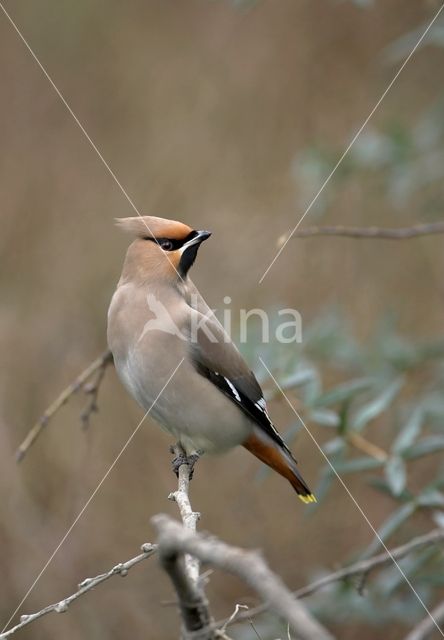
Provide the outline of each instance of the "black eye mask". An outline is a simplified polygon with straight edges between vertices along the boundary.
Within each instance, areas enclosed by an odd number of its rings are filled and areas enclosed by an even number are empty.
[[[160,246],[163,250],[168,251],[174,251],[180,249],[184,244],[198,235],[197,231],[192,230],[185,238],[178,240],[178,239],[163,237],[158,237],[154,238],[150,237],[146,237],[143,239],[153,241]]]

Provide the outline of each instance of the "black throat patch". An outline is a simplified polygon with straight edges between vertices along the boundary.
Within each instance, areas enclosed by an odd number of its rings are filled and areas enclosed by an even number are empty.
[[[192,245],[184,250],[183,252],[178,266],[180,275],[185,278],[189,270],[193,265],[196,258],[200,243],[195,243],[197,244]]]

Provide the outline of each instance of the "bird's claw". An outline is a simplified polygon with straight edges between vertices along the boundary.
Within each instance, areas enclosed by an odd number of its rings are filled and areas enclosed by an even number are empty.
[[[197,453],[188,456],[184,454],[175,455],[171,463],[173,471],[178,478],[179,470],[182,465],[188,465],[189,469],[189,479],[192,480],[194,473],[194,467],[197,461],[201,456]],[[173,447],[170,449],[172,453],[176,453]]]

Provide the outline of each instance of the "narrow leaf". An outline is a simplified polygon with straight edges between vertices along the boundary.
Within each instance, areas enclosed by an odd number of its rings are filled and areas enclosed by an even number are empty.
[[[434,521],[438,526],[439,527],[444,529],[444,511],[435,511],[433,514],[433,519]]]
[[[317,409],[312,411],[309,415],[309,419],[314,422],[322,426],[331,427],[337,427],[340,421],[339,417],[337,413],[331,410],[325,409]]]
[[[374,553],[380,548],[381,544],[380,539],[384,542],[414,513],[417,507],[415,503],[411,502],[402,506],[391,514],[387,520],[383,524],[378,531],[378,537],[376,537],[366,550],[363,557],[368,557]]]
[[[421,406],[412,412],[404,427],[401,430],[394,442],[392,450],[396,454],[401,454],[406,449],[413,445],[414,442],[420,434],[424,419],[424,412]]]
[[[346,445],[344,438],[336,437],[323,444],[323,451],[328,455],[337,454],[343,451]]]
[[[437,553],[437,548],[433,546],[418,551],[413,555],[400,559],[398,563],[403,572],[403,575],[394,564],[388,569],[384,570],[379,582],[381,592],[384,597],[391,596],[396,589],[405,586],[405,579],[404,574],[408,577],[416,575],[422,567],[428,563]]]
[[[310,382],[316,378],[316,372],[312,369],[300,369],[287,376],[281,381],[281,385],[284,390],[292,388],[299,387]]]
[[[403,378],[393,381],[380,395],[379,395],[356,411],[354,418],[352,422],[354,428],[359,431],[363,429],[369,422],[377,417],[387,409],[403,385]]]
[[[341,474],[358,472],[361,471],[372,470],[377,468],[383,466],[384,461],[376,459],[371,457],[366,456],[357,458],[344,462],[340,462],[335,465],[335,470]]]
[[[385,468],[385,475],[389,486],[394,496],[399,496],[403,491],[405,487],[407,479],[405,464],[401,457],[397,456],[392,456],[387,462]]]
[[[429,436],[422,439],[407,449],[403,451],[403,457],[406,459],[413,459],[421,457],[425,455],[431,454],[444,449],[444,435],[435,435],[433,436]]]
[[[323,407],[335,404],[339,404],[349,400],[358,394],[372,387],[375,382],[374,378],[362,378],[342,384],[323,394],[317,398],[315,403],[317,407]]]
[[[444,494],[436,490],[426,489],[417,499],[418,505],[424,507],[436,507],[440,508],[444,507]]]
[[[331,471],[330,467],[324,467],[314,493],[315,493],[317,501],[317,506],[321,503],[329,491],[335,478],[334,474]]]

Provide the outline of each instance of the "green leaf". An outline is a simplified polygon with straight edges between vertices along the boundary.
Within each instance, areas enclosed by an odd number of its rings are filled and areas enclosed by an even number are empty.
[[[444,507],[444,494],[436,490],[432,489],[426,489],[416,500],[418,505],[422,507],[436,507],[440,508]]]
[[[429,574],[425,576],[418,576],[418,577],[415,583],[416,585],[419,581],[422,584],[430,585],[435,588],[439,588],[444,586],[444,570],[439,573],[433,574]]]
[[[435,511],[433,514],[433,519],[436,524],[441,528],[444,528],[444,511]]]
[[[302,425],[301,421],[297,420],[297,421],[290,425],[286,431],[282,434],[282,436],[284,440],[287,444],[292,441],[292,440],[297,433],[303,428],[303,423]]]
[[[403,451],[403,457],[406,459],[413,459],[421,457],[425,455],[431,454],[444,449],[444,435],[432,435],[434,436],[429,436],[422,439],[407,449]]]
[[[339,414],[339,418],[338,431],[339,435],[343,437],[347,433],[349,424],[349,417],[350,401],[345,401],[342,405]]]
[[[369,485],[376,489],[378,491],[392,498],[393,498],[393,494],[390,487],[387,482],[385,478],[379,477],[374,477],[369,480]]]
[[[416,510],[417,506],[414,502],[409,502],[393,512],[378,530],[378,537],[376,537],[363,554],[363,558],[371,556],[374,553],[381,547],[381,541],[385,542],[407,519],[411,517]]]
[[[411,447],[419,435],[423,424],[425,415],[422,407],[417,407],[411,414],[405,425],[401,430],[394,442],[392,449],[395,454],[402,454],[407,448]]]
[[[302,386],[314,380],[317,376],[316,372],[311,368],[309,369],[302,369],[298,370],[287,376],[281,381],[281,385],[284,390],[288,389]]]
[[[329,466],[323,468],[319,481],[315,489],[314,493],[316,497],[317,501],[316,506],[320,504],[328,493],[336,476],[332,472]]]
[[[392,565],[390,569],[386,569],[381,577],[380,584],[380,590],[384,597],[392,595],[395,590],[405,586],[405,579],[404,574],[408,577],[414,577],[419,571],[425,565],[439,553],[439,549],[434,546],[422,549],[410,556],[400,559],[398,563],[403,571],[403,575],[396,566]]]
[[[401,457],[397,456],[391,456],[387,462],[385,468],[385,475],[389,486],[394,496],[399,496],[403,491],[406,485],[407,478],[405,464]]]
[[[384,461],[376,459],[372,457],[364,456],[366,457],[361,457],[350,460],[344,462],[340,462],[335,465],[335,469],[338,473],[342,474],[349,473],[353,473],[361,471],[373,470],[384,465]]]
[[[328,455],[337,454],[343,451],[346,445],[344,438],[336,437],[323,444],[323,451]]]
[[[401,378],[391,383],[382,393],[372,400],[361,407],[356,412],[352,422],[354,429],[359,431],[363,429],[369,422],[377,417],[387,409],[401,388],[404,382],[405,381]]]
[[[348,401],[358,394],[372,387],[375,382],[375,378],[361,378],[340,385],[323,394],[317,398],[314,404],[318,407],[323,407],[335,404],[339,404]]]
[[[322,387],[320,376],[316,374],[313,378],[301,387],[300,393],[302,396],[304,404],[308,407],[312,406],[321,393]]]
[[[337,413],[331,410],[323,409],[314,409],[309,415],[309,420],[314,422],[322,426],[331,427],[336,427],[340,424],[340,419]]]

